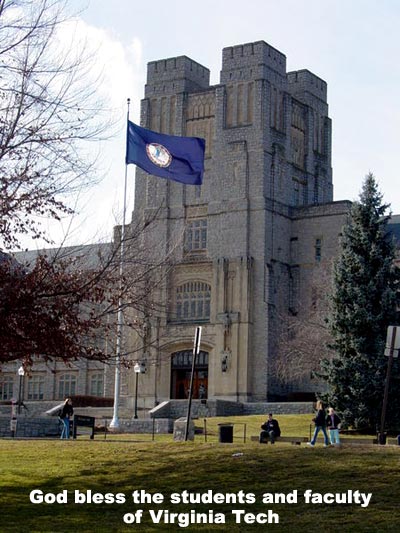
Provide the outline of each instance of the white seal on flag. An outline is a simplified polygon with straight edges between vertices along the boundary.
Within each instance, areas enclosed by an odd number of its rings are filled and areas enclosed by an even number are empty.
[[[169,166],[172,160],[172,157],[169,151],[163,145],[156,143],[151,143],[146,145],[146,151],[148,156],[152,163],[156,164],[157,166],[165,168]]]

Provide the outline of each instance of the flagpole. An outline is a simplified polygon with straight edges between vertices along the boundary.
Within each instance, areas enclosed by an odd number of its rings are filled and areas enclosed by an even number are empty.
[[[124,251],[125,245],[126,210],[127,184],[128,165],[125,161],[125,175],[124,184],[123,207],[123,215],[120,240],[120,253],[119,276],[119,291],[118,302],[117,325],[116,355],[115,360],[114,396],[113,416],[109,427],[113,429],[117,429],[120,427],[118,414],[120,394],[121,360],[122,337],[123,329],[122,296]],[[130,97],[127,100],[127,122],[129,119]]]

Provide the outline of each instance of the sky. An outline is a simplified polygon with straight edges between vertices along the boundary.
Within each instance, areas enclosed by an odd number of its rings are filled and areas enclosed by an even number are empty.
[[[370,170],[376,176],[385,201],[391,204],[392,213],[400,214],[400,191],[398,185],[398,162],[400,122],[400,39],[398,29],[400,25],[400,2],[396,0],[263,0],[204,0],[200,1],[178,0],[144,2],[140,0],[68,0],[68,9],[78,14],[75,19],[78,30],[98,52],[92,69],[102,73],[101,94],[105,96],[117,120],[116,135],[101,144],[101,181],[78,198],[76,205],[79,214],[72,219],[64,219],[60,227],[50,226],[56,241],[67,234],[66,245],[111,239],[113,224],[121,222],[123,200],[126,100],[131,99],[130,118],[139,121],[140,101],[143,97],[147,62],[185,54],[211,70],[211,84],[219,83],[223,47],[263,40],[286,55],[288,71],[306,68],[327,82],[329,111],[333,127],[332,154],[334,200],[357,199],[365,176]],[[134,168],[128,168],[127,222],[134,206]]]

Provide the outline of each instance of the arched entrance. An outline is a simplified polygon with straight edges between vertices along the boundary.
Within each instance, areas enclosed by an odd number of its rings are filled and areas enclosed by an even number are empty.
[[[183,399],[188,398],[192,366],[192,359],[193,355],[191,349],[172,353],[171,362],[171,399]],[[194,374],[193,395],[193,399],[206,399],[208,392],[208,352],[201,351],[196,358],[196,366]]]

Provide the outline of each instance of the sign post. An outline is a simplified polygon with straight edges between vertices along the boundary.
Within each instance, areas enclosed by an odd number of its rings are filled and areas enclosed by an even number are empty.
[[[197,326],[195,332],[194,345],[193,349],[192,366],[191,377],[190,382],[188,404],[187,415],[185,433],[185,441],[187,441],[188,437],[190,417],[192,399],[193,391],[194,375],[196,362],[196,358],[200,351],[201,330],[202,330],[201,326]]]
[[[79,426],[83,426],[91,428],[90,440],[94,440],[95,421],[95,417],[79,415],[75,415],[74,417],[73,424],[73,439],[77,439],[77,427]]]
[[[385,355],[389,357],[385,385],[383,403],[382,408],[381,421],[380,432],[378,436],[378,444],[385,444],[386,441],[384,432],[385,426],[386,411],[387,407],[389,388],[390,375],[394,357],[398,357],[398,353],[400,346],[400,334],[398,326],[389,326],[387,332],[387,337],[386,344]]]

